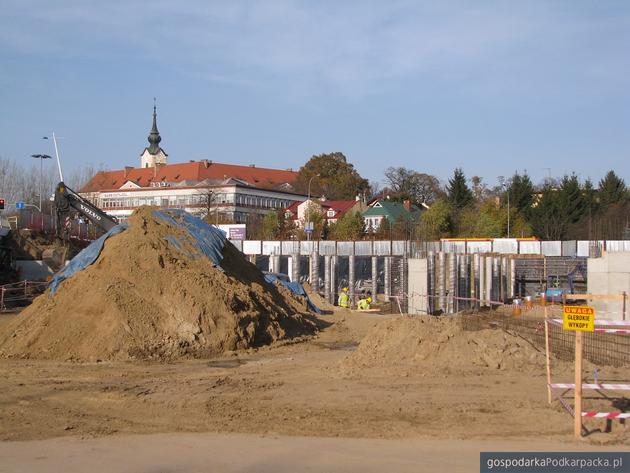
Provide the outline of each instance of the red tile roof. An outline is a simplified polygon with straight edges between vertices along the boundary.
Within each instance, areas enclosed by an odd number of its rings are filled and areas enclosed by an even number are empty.
[[[253,186],[264,188],[275,188],[286,183],[292,184],[297,176],[297,172],[286,170],[282,170],[236,165],[216,163],[208,161],[196,161],[192,162],[164,165],[157,168],[132,168],[128,167],[122,170],[98,172],[79,192],[96,192],[106,190],[114,190],[119,188],[128,181],[132,181],[141,187],[150,187],[152,182],[179,182],[184,180],[199,181],[206,179],[218,179],[235,178],[246,182]]]

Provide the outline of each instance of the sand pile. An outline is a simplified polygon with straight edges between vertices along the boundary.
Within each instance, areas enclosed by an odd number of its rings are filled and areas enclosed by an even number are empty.
[[[392,372],[420,370],[424,372],[436,372],[451,373],[484,370],[514,370],[544,372],[545,362],[545,355],[523,339],[500,330],[489,329],[477,331],[463,331],[455,317],[412,316],[414,317],[400,317],[383,322],[372,329],[362,341],[356,351],[343,360],[341,366],[344,371],[351,372],[368,368],[377,368]]]
[[[242,349],[268,344],[274,341],[313,333],[314,325],[304,316],[306,305],[287,290],[265,282],[262,274],[229,242],[225,243],[221,265],[222,271],[190,244],[190,234],[178,223],[182,216],[175,216],[170,222],[156,217],[151,208],[145,207],[136,211],[129,220],[129,229],[106,240],[102,251],[95,263],[63,282],[53,297],[47,292],[38,298],[0,334],[0,355],[11,357],[84,360],[167,359],[212,356],[229,350]]]

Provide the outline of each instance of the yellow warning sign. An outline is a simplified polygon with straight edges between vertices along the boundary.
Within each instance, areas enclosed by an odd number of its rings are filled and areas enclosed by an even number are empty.
[[[587,331],[594,332],[595,311],[593,307],[585,306],[563,306],[563,330],[580,331]]]

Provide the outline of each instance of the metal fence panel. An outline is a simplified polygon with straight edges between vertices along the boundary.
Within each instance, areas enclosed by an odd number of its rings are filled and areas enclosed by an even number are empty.
[[[374,241],[373,244],[373,248],[376,256],[387,256],[391,255],[391,242],[389,241]]]
[[[300,242],[298,241],[294,241],[288,240],[290,241],[283,241],[281,242],[281,246],[282,254],[285,255],[299,254],[300,250]]]
[[[442,251],[449,253],[465,253],[466,249],[466,241],[443,241],[442,244]]]
[[[427,252],[432,252],[436,253],[441,251],[441,242],[439,241],[433,241],[431,242],[427,242],[425,243]]]
[[[319,251],[320,255],[335,255],[336,253],[336,241],[320,241],[319,244]]]
[[[373,254],[372,247],[372,242],[370,241],[356,241],[354,251],[355,251],[355,255],[366,256],[370,256]]]
[[[580,240],[582,241],[577,241],[577,249],[576,256],[581,257],[589,257],[589,251],[590,241],[586,240]]]
[[[279,241],[263,241],[262,244],[262,254],[267,255],[280,255],[281,253],[281,242]]]
[[[402,255],[406,254],[407,248],[406,241],[392,241],[392,255]]]
[[[354,242],[350,241],[351,242],[337,242],[337,251],[338,255],[345,256],[353,255],[354,249]]]
[[[562,256],[566,256],[573,257],[577,256],[577,241],[562,241],[562,245],[561,250],[562,252]]]
[[[562,256],[562,241],[542,241],[541,244],[541,250],[543,255],[548,256]]]
[[[313,252],[318,250],[318,242],[313,240],[305,240],[299,242],[300,244],[300,254],[303,255],[311,255]]]
[[[499,239],[493,239],[492,251],[496,253],[517,254],[518,252],[518,241],[515,239],[509,238],[503,238]]]
[[[624,240],[607,240],[606,243],[606,251],[611,252],[625,252],[630,251],[630,241]]]
[[[537,241],[520,241],[519,244],[519,254],[541,254],[541,242]]]
[[[243,241],[243,253],[250,255],[260,255],[261,253],[261,241],[259,240],[247,240]]]
[[[466,246],[467,246],[467,254],[482,253],[487,253],[492,252],[492,241],[468,241]]]

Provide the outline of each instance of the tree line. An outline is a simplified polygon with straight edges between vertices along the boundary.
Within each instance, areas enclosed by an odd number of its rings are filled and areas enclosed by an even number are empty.
[[[366,228],[360,213],[350,213],[330,226],[319,212],[312,211],[309,218],[314,224],[313,238],[347,240],[368,238],[377,239],[409,239],[432,240],[448,237],[536,237],[546,240],[585,239],[630,239],[630,192],[622,178],[611,169],[596,184],[589,179],[581,180],[574,174],[555,179],[549,178],[536,186],[526,172],[515,172],[511,177],[499,177],[497,186],[489,187],[480,176],[466,177],[462,169],[456,169],[445,184],[432,175],[403,167],[388,167],[384,173],[384,186],[364,179],[341,152],[314,155],[299,170],[294,186],[296,192],[316,198],[324,196],[329,200],[353,200],[358,198],[366,202],[378,198],[399,202],[409,201],[423,210],[417,219],[404,219],[394,222],[383,220],[379,228]],[[8,211],[15,202],[39,203],[40,169],[36,160],[20,162],[0,157],[0,197],[5,199]],[[286,217],[283,210],[260,217],[253,217],[248,223],[250,238],[273,239],[305,239],[304,229]],[[46,162],[41,182],[43,209],[47,214],[52,209],[50,199],[58,180],[54,163]],[[73,170],[65,179],[70,188],[80,189],[100,168],[87,164]],[[209,217],[213,207],[209,204]]]
[[[479,175],[467,178],[461,168],[455,169],[451,178],[444,184],[435,176],[403,167],[388,167],[385,172],[384,188],[362,177],[341,152],[313,156],[299,171],[295,186],[296,191],[316,197],[324,196],[330,200],[354,199],[358,196],[365,200],[386,199],[397,202],[409,201],[423,209],[416,219],[402,218],[394,223],[383,220],[379,229],[366,228],[359,214],[348,214],[334,224],[328,225],[322,216],[312,212],[310,219],[314,224],[313,238],[348,240],[366,238],[436,240],[449,237],[488,238],[515,237],[537,237],[544,240],[599,239],[630,239],[630,192],[623,179],[610,169],[595,185],[590,179],[581,180],[574,174],[555,179],[548,178],[541,184],[535,186],[527,172],[516,172],[510,177],[499,176],[497,185],[489,187]],[[304,231],[280,211],[267,215],[253,230],[260,239],[304,239]]]

